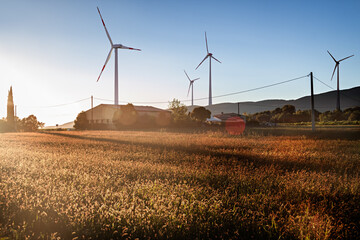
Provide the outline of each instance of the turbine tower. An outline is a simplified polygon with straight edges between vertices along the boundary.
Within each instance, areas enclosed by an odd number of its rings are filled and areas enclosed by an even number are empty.
[[[196,68],[195,71],[208,57],[209,59],[209,106],[212,105],[212,96],[211,79],[211,60],[212,58],[218,62],[221,63],[219,60],[214,57],[212,53],[210,53],[208,49],[207,36],[205,31],[205,36],[206,46],[207,54],[203,60],[201,62]]]
[[[192,91],[191,104],[193,107],[193,85],[194,81],[201,79],[199,78],[198,78],[191,80],[185,70],[184,71],[184,72],[186,75],[189,81],[190,82],[187,96],[189,95],[190,89],[191,87]]]
[[[337,61],[331,54],[329,51],[327,51],[332,58],[335,62],[335,66],[331,79],[332,80],[336,69],[337,67],[337,97],[336,110],[340,110],[340,98],[339,81],[339,66],[340,62],[344,60],[354,56],[355,55],[352,55]]]
[[[97,9],[101,19],[103,25],[107,36],[110,42],[111,46],[110,52],[109,53],[107,57],[104,65],[97,80],[98,82],[100,78],[103,71],[111,56],[113,49],[115,49],[115,84],[114,89],[115,87],[115,91],[114,96],[115,94],[114,103],[116,105],[118,105],[118,99],[119,101],[118,92],[118,49],[125,49],[141,51],[140,49],[133,48],[125,46],[121,44],[113,44],[113,43],[109,34],[106,27],[100,12],[99,8],[97,6]]]

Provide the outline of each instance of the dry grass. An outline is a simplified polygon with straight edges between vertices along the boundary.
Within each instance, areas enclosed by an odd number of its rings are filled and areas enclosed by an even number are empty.
[[[307,136],[265,136],[254,134],[238,137],[230,137],[222,133],[205,133],[201,134],[149,132],[108,132],[87,131],[81,132],[24,133],[0,134],[0,236],[15,239],[69,239],[74,238],[83,239],[133,239],[137,238],[174,239],[249,239],[357,239],[360,234],[360,140],[320,139]]]

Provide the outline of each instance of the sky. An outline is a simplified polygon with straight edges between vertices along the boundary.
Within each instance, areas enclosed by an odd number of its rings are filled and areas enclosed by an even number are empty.
[[[73,121],[78,113],[91,107],[90,97],[94,95],[94,106],[103,103],[112,104],[114,100],[114,53],[108,63],[99,81],[96,81],[110,49],[110,45],[96,8],[98,6],[114,43],[141,49],[142,51],[119,50],[119,94],[120,104],[149,105],[165,109],[174,97],[188,106],[191,102],[191,95],[187,96],[189,82],[182,70],[186,70],[191,78],[200,78],[194,85],[194,99],[208,97],[209,85],[208,61],[195,70],[206,54],[204,32],[206,31],[210,50],[222,63],[212,62],[212,92],[214,96],[243,91],[303,76],[313,72],[316,77],[336,90],[336,78],[330,80],[335,63],[327,53],[328,49],[337,60],[354,54],[355,56],[340,63],[340,89],[352,88],[360,85],[360,1],[237,1],[222,1],[204,0],[194,1],[156,0],[152,1],[138,0],[97,1],[93,0],[61,1],[29,0],[0,0],[0,118],[6,117],[7,92],[12,85],[18,117],[22,118],[32,114],[47,126]],[[268,99],[296,99],[310,94],[310,78],[303,79],[265,89],[213,99],[213,104],[227,102],[258,101]],[[315,80],[314,85],[315,94],[333,90]],[[194,101],[195,105],[207,106],[208,99]]]

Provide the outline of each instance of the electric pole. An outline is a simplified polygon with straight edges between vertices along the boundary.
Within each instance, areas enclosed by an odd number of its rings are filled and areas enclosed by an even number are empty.
[[[94,119],[93,118],[93,94],[91,97],[91,128],[93,128]]]
[[[311,71],[310,75],[311,85],[311,113],[312,127],[312,131],[315,131],[315,117],[314,102],[313,86],[313,74]]]

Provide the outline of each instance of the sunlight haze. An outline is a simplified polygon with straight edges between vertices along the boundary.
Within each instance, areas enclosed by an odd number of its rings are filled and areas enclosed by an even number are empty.
[[[195,72],[196,67],[206,55],[204,32],[206,31],[210,52],[223,63],[212,62],[212,96],[216,96],[258,87],[306,75],[312,71],[316,77],[336,89],[336,79],[330,80],[335,64],[328,54],[327,49],[338,59],[354,54],[355,56],[341,64],[340,90],[360,86],[360,34],[359,30],[360,16],[360,1],[249,1],[52,1],[1,1],[0,11],[0,118],[6,117],[7,91],[13,86],[14,100],[19,118],[33,114],[48,126],[73,121],[79,112],[90,108],[90,96],[95,96],[94,106],[102,103],[113,104],[114,94],[114,53],[100,79],[96,81],[110,49],[110,45],[96,8],[98,6],[113,42],[142,50],[141,52],[119,49],[119,96],[120,104],[150,105],[165,109],[173,98],[183,100],[186,105],[191,104],[191,95],[187,96],[189,82],[184,74],[184,68],[192,79],[200,77],[194,84],[194,99],[208,97],[208,63],[204,62]],[[226,102],[257,101],[267,99],[295,99],[310,94],[309,79],[305,79],[252,92],[213,99],[213,104]],[[316,94],[332,90],[316,81],[313,89]],[[197,105],[207,106],[208,99],[193,101]]]

